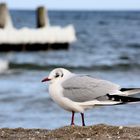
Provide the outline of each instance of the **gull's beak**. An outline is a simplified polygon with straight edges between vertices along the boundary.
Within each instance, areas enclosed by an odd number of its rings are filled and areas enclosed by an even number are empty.
[[[50,80],[47,76],[47,78],[45,78],[40,82],[44,82],[52,80],[51,79]]]

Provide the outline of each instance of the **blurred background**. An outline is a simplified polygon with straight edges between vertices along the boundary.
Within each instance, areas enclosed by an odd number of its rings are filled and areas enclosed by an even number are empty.
[[[24,27],[35,29],[36,27],[36,8],[39,6],[44,6],[47,10],[50,26],[59,26],[64,27],[70,24],[74,27],[76,39],[76,41],[70,43],[68,49],[39,51],[23,51],[17,52],[13,51],[7,52],[0,52],[0,121],[1,127],[9,127],[13,128],[17,127],[32,128],[56,128],[70,124],[71,113],[65,111],[57,106],[50,98],[48,92],[48,85],[41,83],[42,78],[46,77],[53,68],[60,67],[66,68],[76,73],[88,74],[94,77],[102,78],[119,84],[123,87],[140,87],[140,10],[140,1],[136,0],[113,0],[88,0],[84,1],[78,0],[61,0],[57,1],[51,0],[43,1],[45,0],[26,0],[22,1],[14,0],[5,0],[0,2],[6,3],[9,9],[14,28],[18,30]],[[87,111],[85,115],[85,120],[87,125],[90,125],[102,123],[114,125],[140,125],[140,104],[134,104],[132,105],[125,105],[121,106],[97,108]],[[79,114],[76,114],[76,119],[75,117],[76,124],[81,124],[81,119]],[[39,36],[44,36],[40,32]]]

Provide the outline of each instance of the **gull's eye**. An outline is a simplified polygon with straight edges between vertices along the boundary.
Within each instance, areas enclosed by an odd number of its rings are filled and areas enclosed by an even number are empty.
[[[59,77],[59,73],[56,73],[55,78]]]
[[[63,72],[61,76],[62,78],[63,76]]]

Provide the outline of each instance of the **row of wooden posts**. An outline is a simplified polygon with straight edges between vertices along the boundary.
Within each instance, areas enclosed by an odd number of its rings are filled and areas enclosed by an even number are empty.
[[[71,43],[71,37],[69,40],[69,38],[64,41],[59,40],[58,37],[58,32],[57,34],[53,33],[53,38],[57,40],[56,42],[52,42],[47,40],[47,41],[43,43],[39,42],[41,43],[34,41],[36,42],[31,41],[33,42],[26,41],[28,42],[23,41],[16,43],[10,43],[8,42],[9,38],[9,35],[6,36],[7,41],[3,42],[0,42],[0,52],[17,51],[31,51],[48,50],[53,49],[51,50],[58,49],[56,50],[63,49],[68,49],[69,43]],[[8,9],[6,4],[4,3],[0,3],[0,31],[1,35],[6,32],[6,33],[9,32],[13,31],[17,33],[18,31],[18,33],[22,30],[9,30],[9,28],[13,28],[12,19],[10,15],[10,13]],[[45,7],[41,6],[42,7],[38,7],[36,11],[36,27],[39,29],[35,31],[37,31],[40,29],[38,28],[47,27],[48,27],[49,23],[49,19],[47,13],[45,9]],[[71,36],[74,38],[75,38],[75,34],[73,30],[73,28],[62,30],[61,31],[59,27],[59,37],[65,33],[67,35],[68,33],[68,37]],[[55,27],[54,29],[51,25],[51,32],[56,32]],[[40,30],[46,32],[47,30],[47,28],[44,29],[46,30]],[[40,34],[37,35],[40,37]],[[68,32],[67,34],[67,30],[69,30]],[[28,30],[30,30],[29,28]],[[70,31],[72,32],[69,32]],[[47,39],[47,36],[46,37]]]
[[[41,6],[37,8],[36,13],[37,19],[36,17],[37,21],[37,28],[39,28],[47,26],[49,24],[48,21],[48,17],[46,13],[45,7]],[[7,17],[11,15],[10,14],[6,4],[4,3],[0,3],[0,28],[5,28],[5,26],[7,21]]]

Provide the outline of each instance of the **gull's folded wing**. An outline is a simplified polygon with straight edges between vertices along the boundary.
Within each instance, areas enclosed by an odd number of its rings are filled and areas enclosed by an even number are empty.
[[[112,94],[116,92],[120,89],[120,86],[105,80],[97,79],[87,76],[75,76],[71,78],[62,83],[63,91],[63,96],[70,99],[71,100],[77,102],[84,102],[94,100],[99,97],[104,96],[107,94]]]

